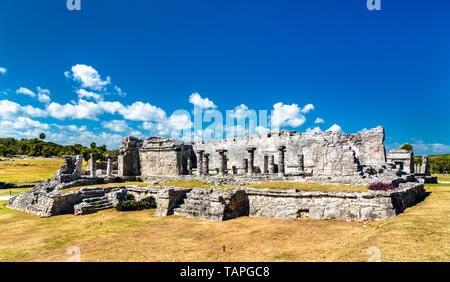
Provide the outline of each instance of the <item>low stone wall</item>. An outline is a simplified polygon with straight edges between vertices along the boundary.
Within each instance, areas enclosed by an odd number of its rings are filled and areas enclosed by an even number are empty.
[[[248,215],[248,200],[245,191],[242,189],[193,189],[186,194],[186,197],[180,207],[174,209],[174,214],[192,218],[215,221],[221,221],[238,217]]]
[[[12,209],[20,210],[28,213],[35,214],[42,217],[48,217],[63,214],[75,213],[75,206],[82,203],[85,199],[104,197],[106,200],[114,205],[123,198],[117,200],[117,193],[113,193],[111,192],[122,190],[118,187],[91,187],[87,188],[83,188],[78,191],[65,192],[61,191],[56,191],[48,193],[31,191],[22,193],[17,196],[13,197],[9,200],[8,207]]]
[[[42,217],[49,217],[55,215],[74,212],[74,205],[79,202],[83,199],[83,194],[79,191],[76,191],[62,194],[60,193],[51,194],[36,192],[26,192],[22,193],[17,196],[11,198],[9,201],[8,207],[12,209],[20,210],[28,213],[35,214]]]
[[[153,197],[157,202],[158,198],[158,194],[161,189],[157,187],[153,187],[151,186],[143,188],[144,187],[132,186],[122,186],[127,190],[127,194],[133,195],[136,201],[138,201],[148,197]]]
[[[409,183],[405,184],[401,184],[397,190],[391,192],[381,191],[372,191],[360,193],[350,192],[308,192],[293,190],[279,190],[246,188],[246,193],[249,200],[249,216],[254,217],[276,218],[281,219],[309,218],[316,219],[328,218],[332,219],[353,220],[379,220],[393,217],[407,208],[422,200],[425,195],[423,184],[417,183]]]

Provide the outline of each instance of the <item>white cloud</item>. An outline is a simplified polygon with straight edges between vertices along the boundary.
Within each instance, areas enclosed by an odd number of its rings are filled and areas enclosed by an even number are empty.
[[[247,117],[248,111],[248,107],[246,105],[242,104],[236,107],[235,106],[234,112],[230,114],[230,117],[240,120],[241,119],[245,119]]]
[[[106,80],[102,80],[100,75],[96,69],[91,66],[89,66],[82,64],[79,64],[72,66],[71,71],[65,72],[65,76],[74,80],[80,83],[82,88],[87,88],[98,91],[105,90],[105,87],[111,83],[111,78],[108,76]]]
[[[270,118],[272,129],[274,129],[286,126],[294,127],[298,127],[304,124],[307,119],[300,113],[300,109],[297,104],[287,105],[282,104],[284,103],[279,102],[273,106],[274,110],[272,112],[271,118]]]
[[[46,117],[47,115],[46,111],[28,105],[26,106],[22,106],[14,102],[7,100],[1,100],[0,103],[0,116],[4,119],[8,119],[15,118],[19,116],[24,116],[24,115],[28,116],[37,117]]]
[[[69,125],[64,125],[52,124],[52,126],[56,127],[61,130],[66,130],[74,132],[79,132],[86,131],[87,129],[87,128],[84,124],[83,126]]]
[[[202,98],[199,93],[196,92],[191,94],[189,100],[190,103],[203,108],[204,109],[213,108],[217,108],[217,107],[212,101],[207,98]]]
[[[64,119],[68,118],[75,119],[86,119],[97,120],[98,115],[102,114],[102,108],[97,104],[92,102],[88,102],[80,99],[77,104],[67,104],[63,105],[53,102],[49,106],[48,104],[47,110],[50,116],[57,119]]]
[[[313,122],[316,124],[317,124],[326,123],[324,122],[326,121],[321,118],[317,117],[315,121]]]
[[[313,104],[309,104],[305,105],[301,111],[301,112],[305,114],[311,111],[312,110],[316,109],[315,108]]]
[[[191,128],[193,125],[193,123],[191,121],[190,116],[181,114],[183,115],[171,115],[168,120],[167,124],[169,128],[176,130],[182,130]]]
[[[305,131],[308,133],[319,133],[323,131],[318,127],[313,127],[315,128],[309,128]]]
[[[105,144],[108,149],[117,149],[120,145],[121,141],[125,136],[118,134],[112,134],[104,132],[95,132],[84,130],[86,131],[71,132],[67,131],[49,132],[45,132],[47,137],[46,140],[65,145],[72,144],[81,144],[88,147],[91,142],[95,142],[98,146]]]
[[[112,114],[114,114],[121,111],[126,108],[121,104],[122,103],[116,101],[112,102],[108,101],[101,101],[100,100],[99,105],[105,112]]]
[[[2,120],[1,123],[2,128],[4,126],[9,127],[15,129],[19,129],[23,130],[24,129],[37,128],[45,130],[50,128],[48,124],[33,120],[27,117],[18,117],[13,121],[7,120]]]
[[[38,100],[43,103],[49,103],[50,101],[50,91],[48,89],[44,89],[40,87],[37,87],[38,93]]]
[[[24,87],[20,87],[20,88],[16,90],[16,94],[20,94],[25,95],[32,97],[36,97],[36,94],[32,91],[29,89]]]
[[[127,120],[140,121],[154,121],[158,122],[166,120],[166,115],[165,111],[158,107],[152,105],[148,103],[136,102],[131,105],[122,108],[118,108],[118,112]]]
[[[186,134],[186,129],[188,132],[191,127],[192,129],[193,124],[189,115],[183,114],[172,114],[169,118],[155,122],[145,122],[142,124],[142,128],[148,131],[152,134],[156,135],[169,136],[179,138],[181,133]]]
[[[29,116],[36,117],[47,117],[48,115],[47,111],[42,109],[33,107],[33,106],[28,105],[26,106],[22,106],[21,109],[24,114]]]
[[[328,130],[325,131],[328,132],[336,132],[343,133],[343,132],[340,126],[336,124],[332,125]]]
[[[111,130],[117,132],[128,132],[132,130],[124,120],[112,120],[110,121],[103,121],[101,124],[103,127]]]
[[[123,91],[120,87],[116,86],[114,86],[114,89],[119,96],[124,97],[128,94],[127,93]]]
[[[7,69],[3,67],[0,67],[0,72],[1,74],[5,74],[7,71]]]
[[[439,143],[433,143],[427,144],[423,142],[425,141],[419,140],[411,144],[413,147],[414,152],[416,155],[433,154],[441,154],[450,153],[450,145],[447,145]],[[396,148],[398,148],[402,145],[400,145]]]
[[[1,100],[0,103],[0,116],[5,119],[8,118],[16,116],[21,110],[21,106],[18,104],[14,102],[7,100]]]
[[[271,131],[267,128],[262,126],[257,126],[256,129],[255,128],[257,134],[264,134],[269,132]]]
[[[93,98],[95,100],[99,100],[103,99],[103,96],[99,94],[85,90],[86,89],[79,89],[75,92],[78,94],[78,98],[80,99],[85,98]]]

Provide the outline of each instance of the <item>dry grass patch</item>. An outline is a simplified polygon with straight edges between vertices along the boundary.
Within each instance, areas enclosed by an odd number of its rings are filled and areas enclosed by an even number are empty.
[[[289,189],[298,189],[304,191],[317,191],[340,192],[363,192],[368,191],[367,187],[361,186],[330,185],[317,184],[313,183],[295,182],[267,182],[244,185],[239,187],[251,187],[264,189],[265,188],[286,190]],[[155,186],[173,186],[181,188],[231,188],[239,186],[237,185],[232,185],[222,186],[212,185],[204,181],[192,180],[175,180],[171,181],[167,181],[152,185]],[[151,185],[151,183],[143,182],[126,182],[122,183],[114,183],[94,185],[76,187],[64,190],[65,191],[76,191],[85,187],[109,187],[125,185],[137,185],[141,187],[146,187]]]
[[[207,183],[207,182],[195,180],[176,180],[172,181],[162,182],[155,185],[156,186],[173,186],[181,188],[212,188],[216,187],[212,185]]]
[[[381,249],[381,261],[450,261],[449,241],[450,235],[450,185],[427,185],[427,191],[431,193],[425,200],[396,217],[385,221],[359,222],[302,219],[294,220],[281,220],[243,217],[223,222],[210,222],[176,216],[156,217],[153,210],[130,212],[121,212],[110,210],[84,216],[63,215],[50,218],[43,218],[8,209],[0,205],[0,226],[2,230],[2,239],[0,243],[0,261],[65,261],[70,256],[66,254],[67,247],[76,246],[80,248],[82,261],[365,261],[371,256],[366,253],[369,247],[375,246]]]
[[[73,187],[73,188],[64,189],[63,191],[66,192],[77,191],[81,189],[81,188],[96,187],[112,187],[130,185],[128,186],[135,185],[136,185],[140,187],[146,187],[152,184],[150,184],[150,183],[134,181],[130,181],[128,182],[116,183],[100,184],[90,185]]]
[[[450,182],[450,175],[434,175],[432,176],[436,176],[438,177],[438,181],[443,181]]]
[[[0,182],[11,182],[18,183],[21,181],[33,182],[36,181],[43,181],[53,177],[56,171],[63,163],[63,161],[59,159],[12,159],[10,160],[0,161]]]

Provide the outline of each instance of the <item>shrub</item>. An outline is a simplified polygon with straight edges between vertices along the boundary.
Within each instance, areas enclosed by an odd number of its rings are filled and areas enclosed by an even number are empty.
[[[121,211],[134,211],[138,210],[139,207],[138,202],[137,202],[133,200],[127,200],[119,203],[115,206],[116,210]]]
[[[127,194],[127,200],[135,200],[135,199],[134,195],[130,194]]]
[[[143,209],[149,209],[156,208],[156,202],[154,198],[152,197],[146,197],[138,202],[140,205],[142,210]]]
[[[314,175],[310,173],[304,173],[302,176],[302,178],[311,177]]]
[[[118,203],[115,208],[119,211],[135,211],[149,209],[156,208],[156,202],[154,198],[152,197],[147,197],[139,201],[134,200],[134,198],[134,196],[130,195],[128,195],[128,200]],[[133,198],[131,201],[129,197],[129,196],[133,196],[130,198]]]
[[[388,183],[377,182],[369,185],[368,188],[369,190],[378,191],[386,191],[395,190],[396,188],[396,186],[392,184]]]

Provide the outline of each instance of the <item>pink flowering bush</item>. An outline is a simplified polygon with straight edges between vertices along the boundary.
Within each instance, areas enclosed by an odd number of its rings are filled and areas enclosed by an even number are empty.
[[[395,190],[396,188],[396,186],[392,184],[388,183],[377,182],[369,185],[368,188],[369,190],[378,191],[388,191]]]

